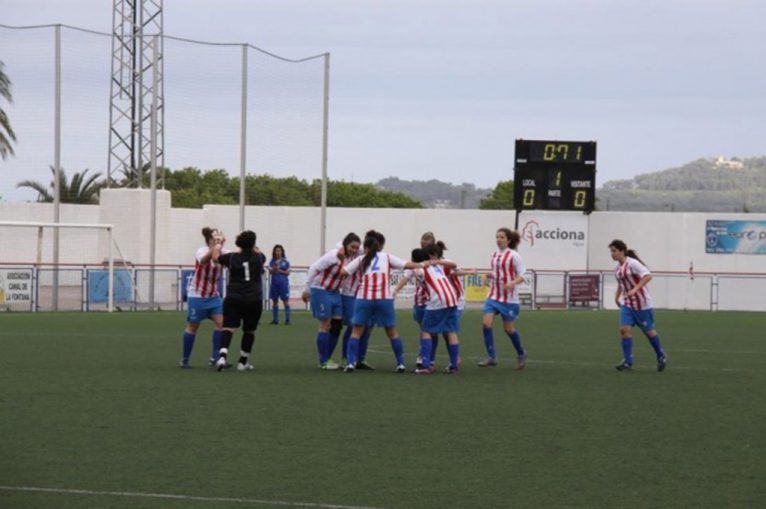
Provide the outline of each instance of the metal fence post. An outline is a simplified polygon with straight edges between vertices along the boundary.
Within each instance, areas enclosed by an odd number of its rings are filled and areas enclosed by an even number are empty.
[[[242,65],[241,88],[241,123],[240,156],[240,178],[239,201],[239,227],[240,231],[245,231],[245,184],[246,162],[247,143],[246,139],[247,129],[247,100],[248,96],[247,92],[248,82],[248,44],[242,44]]]
[[[322,152],[322,170],[321,193],[320,255],[326,251],[326,225],[327,221],[326,217],[327,197],[328,149],[329,108],[329,84],[330,62],[330,53],[324,53],[324,84],[323,89],[324,93],[323,104],[323,129]]]
[[[55,69],[54,114],[54,223],[60,223],[61,163],[61,25],[57,24],[54,29],[55,39]],[[56,225],[53,231],[53,270],[52,307],[54,311],[58,311],[59,297],[59,291],[60,231]]]

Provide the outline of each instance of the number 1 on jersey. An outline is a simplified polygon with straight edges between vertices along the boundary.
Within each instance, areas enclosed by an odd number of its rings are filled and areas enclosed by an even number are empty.
[[[245,276],[244,274],[245,281],[249,282],[250,280],[250,269],[248,261],[243,264],[244,272]]]

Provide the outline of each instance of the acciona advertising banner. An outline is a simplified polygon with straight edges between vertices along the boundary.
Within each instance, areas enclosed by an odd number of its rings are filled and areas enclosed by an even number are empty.
[[[536,270],[584,270],[587,266],[588,216],[575,212],[523,212],[519,217],[519,232],[521,236],[519,251],[523,258],[526,268]]]
[[[766,254],[766,221],[717,220],[707,220],[706,225],[706,253],[719,254]]]

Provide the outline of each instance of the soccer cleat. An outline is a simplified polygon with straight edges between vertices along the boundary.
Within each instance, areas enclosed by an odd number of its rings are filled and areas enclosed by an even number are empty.
[[[479,362],[478,365],[480,367],[493,367],[497,365],[497,361],[495,358],[489,357],[484,360]]]
[[[319,367],[322,370],[330,370],[332,371],[341,369],[340,368],[340,366],[336,363],[331,360],[329,360],[325,362],[320,364]]]
[[[222,356],[216,361],[215,366],[216,371],[220,372],[224,370],[227,366],[226,357]]]
[[[343,370],[344,372],[349,373],[353,373],[355,369],[354,365],[352,364],[347,364]]]
[[[416,359],[416,369],[421,369],[423,365],[422,359],[419,355]]]
[[[630,363],[625,359],[623,359],[615,368],[619,371],[627,371],[632,370],[632,363]]]
[[[416,374],[423,375],[433,374],[433,370],[430,368],[418,368],[414,370],[415,375]]]
[[[458,374],[459,372],[459,368],[451,365],[445,369],[444,374]]]
[[[667,358],[666,354],[663,353],[657,360],[657,371],[660,372],[664,371],[666,367],[667,363]]]
[[[517,358],[517,363],[516,370],[522,370],[525,368],[527,356],[526,354],[522,354],[524,355],[519,355]]]
[[[278,321],[274,320],[273,320],[268,323],[270,324],[278,324]]]
[[[237,367],[237,371],[250,371],[254,370],[254,366],[252,364],[248,363],[242,364],[244,363],[238,363]]]
[[[179,367],[183,369],[190,369],[191,367],[188,362],[188,360],[183,360],[179,361]]]
[[[375,370],[375,368],[371,365],[365,361],[361,361],[356,363],[356,369],[363,370]]]
[[[406,368],[404,364],[398,364],[395,369],[395,372],[398,373],[404,373],[406,370]]]

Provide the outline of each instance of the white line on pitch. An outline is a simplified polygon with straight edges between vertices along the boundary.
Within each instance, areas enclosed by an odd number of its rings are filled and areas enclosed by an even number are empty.
[[[9,491],[65,494],[99,496],[113,496],[133,498],[147,498],[181,500],[189,500],[207,502],[226,502],[242,504],[316,508],[325,509],[380,509],[366,506],[353,506],[304,502],[295,502],[241,498],[217,497],[208,497],[174,494],[130,492],[100,491],[77,489],[65,489],[22,486],[0,486],[0,490]]]

